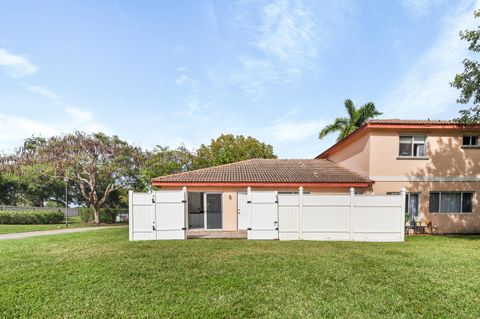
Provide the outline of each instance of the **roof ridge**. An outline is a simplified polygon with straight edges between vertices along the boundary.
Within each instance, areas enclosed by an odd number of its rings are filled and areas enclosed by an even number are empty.
[[[355,183],[362,183],[371,184],[373,181],[362,175],[326,159],[251,159],[190,171],[162,176],[152,179],[153,184],[159,185],[173,183],[203,183],[206,185],[209,183],[295,183],[299,184],[306,183],[340,183],[344,184]]]
[[[152,180],[157,180],[163,178],[174,176],[184,175],[189,173],[196,172],[200,172],[214,168],[224,167],[234,165],[232,164],[237,164],[242,162],[246,162],[259,159],[260,158],[252,158],[254,159],[249,159],[240,161],[213,166],[202,168],[197,169],[188,171],[171,174],[159,176],[159,177],[152,178]]]

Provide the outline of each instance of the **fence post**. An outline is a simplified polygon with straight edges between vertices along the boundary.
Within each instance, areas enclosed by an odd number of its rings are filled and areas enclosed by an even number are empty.
[[[300,186],[299,189],[299,200],[298,223],[298,227],[299,239],[302,240],[303,240],[303,196],[304,194],[303,193],[304,191],[302,186]]]
[[[129,189],[128,194],[129,213],[128,217],[129,229],[129,241],[132,241],[133,239],[133,214],[133,191]]]
[[[401,193],[401,215],[400,213],[401,219],[401,224],[400,222],[401,228],[400,232],[401,236],[401,241],[403,242],[405,238],[405,209],[406,197],[406,190],[403,186],[401,189],[400,195]]]
[[[248,231],[251,231],[252,229],[252,219],[253,221],[252,212],[252,203],[251,205],[252,198],[251,187],[247,187],[247,206],[250,214],[250,218],[249,227],[247,227],[247,233],[247,237],[249,237],[248,235]]]
[[[184,239],[187,239],[188,224],[188,193],[187,188],[185,185],[182,189],[184,197],[184,224],[183,228],[185,231],[184,235]]]
[[[350,199],[349,218],[349,239],[352,240],[353,240],[353,229],[352,216],[354,208],[354,200],[355,192],[354,188],[350,188]]]

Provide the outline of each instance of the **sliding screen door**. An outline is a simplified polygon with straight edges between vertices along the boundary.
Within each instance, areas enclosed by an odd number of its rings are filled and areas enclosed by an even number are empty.
[[[222,229],[222,194],[210,193],[206,193],[206,209],[207,215],[206,217],[207,229]]]

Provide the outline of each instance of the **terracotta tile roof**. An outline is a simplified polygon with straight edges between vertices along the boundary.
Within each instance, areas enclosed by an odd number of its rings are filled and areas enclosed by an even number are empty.
[[[472,129],[476,130],[480,129],[480,124],[462,124],[452,120],[415,120],[393,119],[371,119],[364,124],[349,135],[333,145],[316,157],[316,159],[326,158],[334,151],[345,145],[356,137],[358,137],[367,132],[369,128],[378,128],[378,127],[391,129],[400,128],[409,129],[412,127],[421,129],[425,128],[434,129],[432,128],[441,129]]]
[[[373,125],[377,124],[386,125],[454,125],[458,124],[457,122],[450,120],[412,120],[392,119],[373,119],[366,122],[369,124],[373,124]]]
[[[349,170],[327,160],[321,159],[316,160],[308,159],[252,159],[244,161],[218,166],[165,176],[152,179],[153,184],[174,183],[182,182],[187,183],[199,182],[206,183],[316,183],[374,183],[372,181],[355,172]]]

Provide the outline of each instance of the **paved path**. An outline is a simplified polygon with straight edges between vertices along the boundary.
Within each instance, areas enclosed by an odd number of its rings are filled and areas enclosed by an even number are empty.
[[[0,234],[0,240],[7,240],[27,238],[32,237],[50,235],[61,234],[74,233],[90,231],[113,228],[118,227],[126,227],[124,226],[99,226],[97,227],[89,227],[75,228],[67,229],[53,230],[37,231],[17,233],[7,234]]]
[[[242,230],[234,231],[213,231],[193,230],[189,230],[187,234],[188,238],[211,238],[216,239],[235,238],[246,239],[247,237],[247,231]]]

